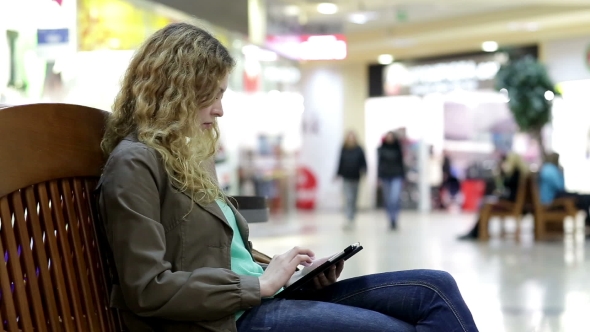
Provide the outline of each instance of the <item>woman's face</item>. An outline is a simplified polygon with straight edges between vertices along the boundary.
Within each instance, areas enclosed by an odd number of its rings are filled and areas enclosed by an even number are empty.
[[[200,124],[202,129],[211,129],[217,117],[222,117],[224,113],[222,105],[222,99],[225,91],[227,90],[229,78],[229,73],[220,83],[217,97],[215,101],[210,107],[204,108],[199,111],[199,116]]]
[[[504,161],[505,162],[502,162],[500,166],[502,171],[505,173],[508,173],[509,169],[510,171],[510,166],[508,162]]]
[[[357,142],[356,137],[354,133],[350,132],[349,134],[348,132],[346,139],[346,143],[350,145],[354,145],[358,143]]]
[[[389,134],[388,132],[385,138],[385,141],[390,144],[394,143],[395,139],[395,137],[393,133],[389,132]]]

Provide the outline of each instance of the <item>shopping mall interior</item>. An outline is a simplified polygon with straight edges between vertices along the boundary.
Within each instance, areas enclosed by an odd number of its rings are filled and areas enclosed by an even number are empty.
[[[149,36],[172,23],[186,22],[208,30],[229,52],[235,61],[223,99],[223,116],[217,120],[221,134],[215,159],[218,184],[228,196],[264,196],[263,218],[248,220],[253,248],[272,257],[299,246],[313,250],[318,257],[330,256],[359,241],[365,250],[346,261],[340,279],[385,272],[424,269],[444,270],[452,274],[480,332],[590,332],[584,317],[590,310],[590,210],[590,79],[590,0],[330,0],[7,0],[0,0],[0,105],[73,104],[111,112],[124,73],[136,51]],[[5,320],[11,310],[0,301],[0,331],[17,331]],[[415,328],[419,331],[445,331]]]

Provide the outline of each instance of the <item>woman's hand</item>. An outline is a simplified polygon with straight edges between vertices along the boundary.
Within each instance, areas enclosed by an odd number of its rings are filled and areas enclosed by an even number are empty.
[[[316,289],[321,289],[327,287],[336,282],[338,278],[339,278],[344,266],[344,261],[342,260],[323,273],[321,273],[313,279]]]
[[[314,257],[314,253],[308,249],[297,247],[296,247],[283,254],[274,256],[262,276],[259,278],[261,297],[270,297],[277,293],[280,288],[284,286],[294,273],[298,265],[310,265]]]

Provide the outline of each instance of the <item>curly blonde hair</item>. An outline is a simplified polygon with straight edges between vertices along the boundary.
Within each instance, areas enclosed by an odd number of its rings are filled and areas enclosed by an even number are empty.
[[[508,176],[512,175],[517,169],[521,176],[526,176],[529,171],[529,167],[520,155],[514,152],[511,152],[506,155],[505,166],[505,171]]]
[[[214,176],[207,167],[207,162],[216,152],[219,130],[216,122],[211,130],[200,129],[199,110],[211,106],[218,96],[221,81],[229,74],[235,63],[228,51],[221,43],[210,34],[202,29],[186,23],[174,23],[158,31],[146,40],[133,57],[123,79],[121,89],[116,98],[106,128],[101,147],[105,154],[110,154],[125,136],[135,133],[139,141],[156,150],[160,155],[171,180],[178,189],[189,194],[196,202],[209,203],[216,199],[225,197]]]

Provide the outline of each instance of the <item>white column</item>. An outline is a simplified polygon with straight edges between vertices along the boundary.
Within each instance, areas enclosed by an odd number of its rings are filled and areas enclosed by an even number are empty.
[[[368,96],[368,66],[364,63],[350,63],[339,67],[344,78],[344,94],[343,117],[343,132],[350,130],[354,131],[357,135],[360,144],[365,151],[365,155],[368,153],[365,138],[365,103]],[[372,209],[374,205],[370,199],[373,188],[368,186],[367,176],[362,178],[359,189],[358,205],[359,209]]]
[[[251,42],[259,45],[263,45],[266,39],[266,32],[267,22],[266,17],[267,13],[266,8],[266,0],[248,0],[248,9],[249,37]]]
[[[418,180],[420,197],[419,204],[419,211],[424,212],[430,212],[432,208],[431,205],[431,195],[429,177],[429,172],[430,168],[429,161],[429,146],[424,137],[420,140],[419,147],[419,157],[418,161],[419,173],[419,182]]]
[[[343,134],[344,76],[341,70],[335,67],[322,67],[308,66],[303,69],[301,85],[303,90],[304,104],[302,143],[299,165],[310,169],[317,180],[318,186],[316,193],[316,209],[336,209],[341,207],[341,193],[340,186],[333,182],[337,170],[337,166]]]

